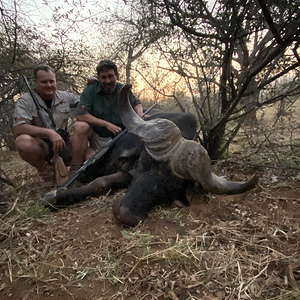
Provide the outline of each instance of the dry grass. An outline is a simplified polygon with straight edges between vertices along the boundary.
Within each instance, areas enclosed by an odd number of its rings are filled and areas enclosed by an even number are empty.
[[[72,299],[78,299],[75,288],[80,288],[91,282],[101,282],[103,291],[102,296],[82,299],[268,299],[299,299],[300,295],[298,282],[300,277],[300,221],[286,217],[279,222],[262,218],[243,219],[223,222],[219,220],[210,223],[197,220],[178,209],[159,208],[154,211],[147,222],[133,229],[120,229],[118,238],[111,239],[111,223],[104,232],[98,232],[100,224],[87,235],[88,225],[81,231],[82,222],[103,215],[113,200],[103,196],[100,200],[94,199],[76,208],[62,211],[51,215],[42,215],[44,208],[37,205],[34,216],[26,217],[21,213],[1,220],[1,238],[0,263],[4,272],[1,279],[6,278],[0,289],[8,294],[12,292],[11,286],[25,280],[32,299],[33,291],[49,296],[64,292]],[[167,238],[160,234],[153,234],[151,221],[156,218],[193,228],[173,235]],[[161,232],[167,230],[161,227]]]

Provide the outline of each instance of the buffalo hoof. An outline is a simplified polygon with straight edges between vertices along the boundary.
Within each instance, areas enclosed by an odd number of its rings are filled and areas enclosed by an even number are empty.
[[[122,204],[122,198],[119,198],[113,205],[113,213],[116,218],[118,222],[125,226],[132,227],[136,226],[142,221],[146,219],[146,217],[144,218],[142,218],[138,216],[133,215],[130,211],[126,206]]]
[[[43,202],[46,204],[54,205],[56,204],[56,200],[57,190],[53,190],[49,192],[48,192],[43,199]]]

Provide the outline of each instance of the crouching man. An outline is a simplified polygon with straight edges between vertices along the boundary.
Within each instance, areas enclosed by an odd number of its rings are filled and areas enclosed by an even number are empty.
[[[48,65],[38,65],[34,70],[35,95],[45,117],[52,129],[44,128],[41,120],[38,115],[36,106],[29,92],[23,94],[18,100],[15,106],[13,127],[16,138],[15,142],[17,150],[21,158],[36,168],[38,172],[44,181],[43,188],[51,188],[55,185],[54,168],[51,162],[53,155],[53,151],[58,152],[63,159],[66,165],[70,164],[72,157],[72,148],[67,129],[70,107],[76,107],[79,101],[79,96],[65,91],[60,91],[56,90],[56,79],[54,71]]]
[[[77,121],[75,124],[76,135],[75,132],[72,138],[73,149],[74,149],[70,175],[72,176],[82,165],[84,161],[90,158],[96,151],[101,149],[108,141],[122,132],[125,128],[121,121],[120,115],[117,106],[118,98],[123,85],[119,81],[119,75],[117,67],[111,60],[101,60],[97,66],[96,71],[97,71],[98,81],[88,85],[83,91],[80,97],[80,102],[77,108]],[[130,90],[129,97],[132,106],[138,115],[142,117],[143,109],[140,100],[135,97]]]

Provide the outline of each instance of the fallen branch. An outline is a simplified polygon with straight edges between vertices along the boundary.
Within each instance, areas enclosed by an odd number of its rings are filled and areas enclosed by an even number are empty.
[[[12,206],[11,209],[2,216],[1,219],[3,219],[9,214],[13,211],[19,199],[19,197],[17,197],[15,201],[14,201]]]

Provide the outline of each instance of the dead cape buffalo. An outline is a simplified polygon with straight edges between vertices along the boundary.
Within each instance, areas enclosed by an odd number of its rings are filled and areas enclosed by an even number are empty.
[[[255,176],[247,182],[235,182],[226,180],[215,175],[211,170],[211,162],[206,150],[199,144],[192,140],[196,132],[196,122],[195,117],[189,114],[181,113],[173,114],[154,112],[150,118],[143,120],[133,110],[128,100],[128,92],[132,86],[126,84],[121,91],[118,104],[122,121],[129,133],[121,139],[108,151],[107,156],[99,160],[93,167],[96,179],[84,186],[79,188],[58,189],[48,194],[45,199],[58,206],[64,206],[73,204],[84,199],[88,196],[96,196],[109,189],[127,188],[124,196],[116,201],[113,206],[113,212],[117,220],[125,226],[134,226],[146,219],[148,213],[154,206],[172,202],[177,199],[185,204],[189,204],[185,194],[186,188],[195,182],[200,184],[205,192],[211,192],[217,194],[235,194],[242,193],[254,187],[259,179]]]

